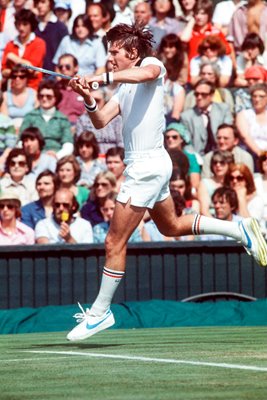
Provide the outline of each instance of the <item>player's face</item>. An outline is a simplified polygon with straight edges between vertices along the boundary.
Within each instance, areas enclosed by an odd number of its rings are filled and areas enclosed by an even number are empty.
[[[109,55],[108,60],[112,67],[113,72],[118,71],[120,71],[129,68],[133,65],[133,60],[129,58],[129,54],[128,53],[124,48],[120,46],[115,42],[116,43],[111,44],[110,48],[109,49]]]
[[[214,201],[213,201],[216,217],[217,218],[223,220],[231,220],[232,218],[232,211],[231,207],[229,203],[223,195],[223,197],[215,196]]]

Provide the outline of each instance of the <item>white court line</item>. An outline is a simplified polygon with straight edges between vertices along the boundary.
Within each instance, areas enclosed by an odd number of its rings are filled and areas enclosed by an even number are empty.
[[[56,355],[54,354],[62,355],[79,356],[101,358],[117,359],[126,360],[139,361],[157,363],[161,363],[184,364],[198,366],[207,366],[223,368],[231,369],[235,369],[255,371],[267,372],[267,367],[260,367],[254,366],[233,364],[221,363],[208,362],[194,361],[182,360],[172,359],[156,358],[133,356],[120,355],[116,355],[97,353],[90,353],[70,351],[66,352],[67,351],[43,351],[32,350],[28,351],[23,351],[26,352],[40,354],[51,354]]]

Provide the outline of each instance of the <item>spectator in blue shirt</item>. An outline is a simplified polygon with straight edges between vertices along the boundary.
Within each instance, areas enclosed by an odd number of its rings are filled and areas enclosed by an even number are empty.
[[[21,212],[22,214],[21,219],[23,223],[34,229],[38,221],[44,219],[52,214],[53,208],[53,200],[56,187],[56,175],[49,170],[45,170],[37,176],[36,185],[36,189],[39,196],[39,200],[29,203],[21,208]]]

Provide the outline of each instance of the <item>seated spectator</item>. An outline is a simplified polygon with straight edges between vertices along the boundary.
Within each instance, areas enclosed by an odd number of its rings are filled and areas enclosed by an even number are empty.
[[[249,0],[245,2],[241,2],[239,7],[235,11],[231,19],[229,26],[229,30],[228,41],[233,43],[233,46],[237,55],[241,52],[241,48],[243,43],[246,36],[249,32],[254,32],[258,33],[262,40],[264,41],[266,37],[267,25],[267,6],[264,0]]]
[[[113,173],[109,171],[105,171],[99,173],[96,177],[89,197],[87,201],[84,205],[81,210],[81,216],[90,222],[92,226],[104,221],[103,217],[100,211],[100,203],[101,199],[105,198],[109,193],[116,190],[116,179]]]
[[[166,69],[167,73],[167,84],[170,80],[169,86],[171,82],[177,89],[179,91],[180,86],[177,86],[179,82],[182,86],[187,82],[188,74],[188,62],[187,55],[185,51],[184,47],[181,41],[177,35],[173,34],[168,34],[162,38],[158,51],[158,57],[163,63]],[[173,84],[176,83],[176,85]]]
[[[77,92],[73,91],[68,84],[70,80],[66,79],[58,78],[58,86],[60,90],[62,97],[61,101],[57,104],[57,109],[65,115],[73,126],[76,124],[77,120],[84,112],[84,105],[82,96],[78,95]],[[76,57],[70,54],[66,53],[59,57],[58,64],[55,70],[66,75],[72,77],[78,73],[78,61]]]
[[[141,22],[152,32],[153,36],[154,43],[152,44],[155,51],[158,49],[162,38],[166,35],[167,32],[163,29],[157,26],[152,26],[150,25],[150,21],[152,17],[152,11],[151,4],[145,1],[140,1],[135,5],[134,10],[134,20],[137,21]]]
[[[237,130],[234,125],[228,124],[223,124],[218,127],[216,138],[217,149],[221,151],[227,151],[233,154],[235,163],[242,163],[247,165],[252,173],[254,172],[254,165],[253,158],[250,153],[245,150],[239,146],[239,135]],[[201,174],[202,178],[209,178],[213,175],[210,169],[210,162],[213,155],[215,151],[211,151],[204,155],[203,160],[202,170]]]
[[[128,5],[130,0],[113,0],[114,6],[115,15],[114,18],[112,22],[112,27],[120,23],[131,24],[133,20],[133,14],[131,9]]]
[[[21,221],[33,229],[34,229],[38,221],[46,218],[51,216],[53,208],[53,203],[54,195],[56,188],[56,175],[49,170],[45,170],[38,175],[35,184],[39,199],[33,202],[31,202],[22,207],[21,212]]]
[[[20,208],[21,204],[19,197],[13,192],[5,191],[0,194],[0,246],[13,245],[30,245],[34,244],[34,231],[29,227],[23,223],[19,221],[21,214]]]
[[[267,151],[263,152],[262,152],[258,159],[259,169],[259,173],[255,174],[254,176],[254,180],[257,192],[258,195],[262,198],[264,205],[263,225],[263,230],[267,235]]]
[[[248,34],[247,34],[241,47],[242,53],[239,54],[236,59],[236,72],[237,76],[234,83],[238,87],[245,87],[248,85],[247,80],[245,77],[245,73],[247,69],[253,66],[257,65],[263,67],[266,71],[267,67],[267,60],[264,59],[263,54],[265,50],[264,43],[258,34],[253,32]]]
[[[54,0],[33,0],[39,23],[35,31],[36,35],[40,38],[44,40],[46,44],[46,50],[43,68],[48,69],[52,71],[54,66],[52,61],[55,54],[60,43],[64,36],[68,35],[68,30],[66,26],[63,22],[59,21],[53,12]]]
[[[96,224],[93,228],[94,243],[104,243],[108,232],[113,215],[115,207],[117,192],[111,192],[105,197],[100,200],[100,211],[103,217],[103,222]],[[143,226],[142,222],[135,230],[130,237],[129,240],[130,243],[139,242],[143,241],[142,234]]]
[[[173,198],[178,192],[185,201],[183,210],[183,214],[192,214],[200,212],[200,204],[198,200],[193,197],[192,193],[192,189],[190,181],[186,175],[184,175],[182,171],[178,168],[174,168],[170,181],[170,191]]]
[[[235,113],[239,113],[241,111],[245,109],[250,109],[252,106],[250,90],[255,84],[260,83],[265,83],[267,79],[267,74],[265,69],[261,66],[255,65],[247,68],[244,74],[244,77],[247,83],[247,87],[242,87],[234,91],[234,95],[235,109]]]
[[[89,17],[85,14],[81,14],[75,18],[73,26],[72,35],[68,35],[63,38],[59,46],[53,59],[53,63],[57,65],[59,61],[59,57],[64,54],[67,53],[74,55],[79,61],[79,75],[98,74],[105,72],[106,57],[106,53],[101,39],[95,38],[93,36],[93,29]]]
[[[177,36],[173,34],[169,34],[163,38],[159,50],[161,51],[160,56],[166,68],[167,72],[165,76],[164,83],[164,112],[166,121],[166,125],[173,120],[179,120],[180,116],[184,106],[185,94],[185,90],[178,81],[182,66],[178,64],[180,64],[184,57],[182,52],[177,50],[179,46],[177,42],[181,42]]]
[[[232,153],[227,151],[215,150],[211,158],[210,163],[210,169],[213,175],[209,178],[203,178],[200,183],[198,189],[198,199],[200,203],[200,211],[202,215],[210,217],[214,216],[214,210],[212,206],[212,196],[214,192],[217,188],[225,185],[226,175],[230,167],[234,162],[234,158]]]
[[[224,186],[217,188],[214,192],[212,196],[212,201],[214,209],[214,217],[221,220],[230,221],[235,221],[237,222],[243,219],[237,214],[238,208],[238,199],[235,191],[229,187]],[[197,240],[233,240],[230,236],[217,235],[200,235]]]
[[[242,4],[242,0],[226,0],[224,1],[220,1],[216,3],[215,2],[215,6],[212,18],[212,22],[216,28],[220,29],[227,38],[227,36],[229,31],[229,27],[233,14],[238,7]]]
[[[264,217],[264,204],[261,196],[257,193],[255,183],[252,174],[247,166],[243,164],[231,164],[229,168],[225,178],[225,185],[230,187],[235,190],[238,198],[238,215],[244,218],[248,217],[252,217],[257,219],[261,224]]]
[[[34,14],[31,10],[22,9],[15,14],[15,24],[18,31],[18,37],[7,44],[4,50],[2,61],[2,76],[7,79],[10,77],[14,65],[23,64],[31,65],[42,68],[46,52],[46,44],[41,38],[37,37],[34,32],[38,24]],[[42,73],[32,71],[29,75],[28,86],[36,90],[42,78]]]
[[[12,119],[8,116],[1,112],[0,113],[0,167],[5,161],[6,157],[11,149],[15,146],[17,139],[17,137],[15,131],[15,127],[14,127]],[[0,89],[0,108],[3,102],[3,93]]]
[[[177,149],[183,152],[186,156],[189,162],[189,169],[187,172],[189,176],[191,185],[194,193],[196,193],[200,180],[200,165],[197,158],[196,154],[193,152],[190,140],[190,136],[186,126],[179,122],[173,122],[167,126],[166,130],[164,134],[165,147],[169,151],[173,149]]]
[[[120,147],[113,147],[108,150],[106,154],[106,162],[107,170],[111,172],[115,175],[116,179],[116,192],[119,192],[121,184],[125,181],[125,177],[123,174],[124,171],[126,166],[124,163],[124,148]]]
[[[63,243],[73,244],[80,243],[92,243],[93,241],[92,227],[90,223],[79,217],[75,216],[79,206],[72,192],[67,189],[60,189],[55,192],[53,207],[53,214],[49,217],[39,221],[35,228],[36,244]]]
[[[59,21],[63,23],[68,29],[69,32],[70,30],[71,24],[70,20],[72,15],[72,12],[71,3],[67,1],[63,0],[56,0],[54,6],[53,11],[58,20]]]
[[[61,158],[57,163],[56,169],[57,179],[57,188],[64,188],[70,190],[74,195],[78,203],[80,208],[85,204],[88,198],[90,192],[88,188],[84,186],[77,185],[78,180],[79,181],[81,173],[81,169],[79,164],[74,155],[70,155]]]
[[[7,190],[16,194],[20,200],[21,204],[24,205],[37,199],[38,197],[37,193],[35,189],[34,180],[28,174],[31,170],[31,162],[29,158],[23,149],[15,148],[10,151],[10,152],[6,160],[6,164],[5,168],[6,172],[2,179],[0,181],[0,191],[3,192],[7,191]]]
[[[87,131],[83,131],[75,140],[75,151],[76,159],[80,166],[81,170],[81,174],[77,185],[84,186],[90,189],[94,182],[96,176],[102,171],[106,170],[106,167],[104,163],[98,159],[99,155],[99,147],[93,132]]]
[[[215,90],[214,95],[212,99],[213,102],[222,103],[226,103],[229,107],[231,112],[234,113],[234,102],[233,97],[230,91],[226,88],[220,87],[220,72],[218,66],[210,61],[204,61],[200,66],[199,74],[199,78],[206,80],[210,82],[215,86]],[[189,108],[193,108],[196,104],[196,100],[194,94],[194,90],[191,90],[186,96],[185,100],[184,109],[185,110]]]
[[[105,35],[106,33],[105,26],[108,13],[104,3],[102,2],[97,3],[89,2],[86,9],[86,13],[88,16],[90,20],[92,27],[94,36],[95,36],[102,39]]]
[[[56,85],[56,83],[50,80],[45,80],[40,83],[38,90],[38,98],[40,105],[38,108],[26,114],[20,129],[20,132],[24,131],[26,128],[39,126],[38,127],[45,140],[44,152],[58,159],[66,155],[72,154],[73,150],[73,138],[71,133],[70,124],[66,116],[57,110],[56,108],[61,99],[61,94]]]
[[[197,0],[179,0],[179,4],[181,8],[182,14],[178,16],[177,17],[178,20],[181,28],[184,29],[191,18],[192,18],[194,11],[193,11],[196,4]]]
[[[3,102],[1,107],[1,111],[5,114],[9,116],[12,120],[17,132],[18,132],[24,117],[27,113],[31,111],[38,106],[37,93],[34,89],[28,86],[28,81],[29,73],[27,69],[19,65],[13,67],[10,77],[10,85],[8,85],[7,90],[3,95]]]
[[[266,111],[267,103],[267,84],[256,84],[250,90],[252,102],[252,108],[243,110],[237,114],[236,119],[236,125],[239,132],[241,138],[249,151],[253,153],[254,155],[259,156],[262,151],[267,151],[267,109]]]
[[[192,58],[190,62],[190,81],[193,86],[199,79],[200,69],[200,65],[204,62],[209,61],[217,66],[219,70],[219,87],[225,87],[229,84],[232,74],[233,70],[233,66],[231,58],[225,54],[226,52],[225,44],[223,42],[219,37],[214,35],[211,35],[204,38],[199,45],[198,50],[198,55]]]
[[[29,127],[24,130],[21,134],[20,138],[22,142],[22,146],[26,154],[31,161],[31,170],[28,175],[32,177],[35,180],[40,173],[47,169],[55,173],[56,165],[56,159],[50,155],[43,152],[42,151],[45,145],[45,141],[39,129],[35,127]]]
[[[195,85],[194,92],[196,99],[196,106],[183,112],[181,115],[181,121],[187,128],[190,134],[190,139],[192,143],[194,150],[202,156],[212,150],[216,149],[216,141],[215,139],[218,126],[225,122],[230,124],[234,121],[228,105],[224,103],[216,103],[212,101],[215,90],[215,86],[206,80],[202,79]]]
[[[207,36],[213,35],[219,37],[225,45],[226,50],[226,54],[230,54],[231,50],[226,38],[220,29],[212,25],[211,21],[213,10],[213,4],[211,0],[200,0],[196,2],[193,11],[193,15],[180,35],[181,40],[188,45],[188,52],[189,62],[194,57],[198,55],[198,48],[202,40]]]
[[[97,142],[99,146],[100,153],[104,158],[108,149],[116,146],[123,147],[122,130],[122,120],[120,115],[117,116],[110,121],[104,128],[96,129],[93,124],[86,110],[83,115],[78,118],[75,129],[76,133],[75,134],[77,138],[82,132],[87,131],[93,132],[96,138]],[[92,95],[95,99],[98,104],[98,107],[101,109],[105,103],[104,94],[101,90],[92,91]]]
[[[150,21],[151,26],[155,26],[164,30],[168,34],[172,33],[176,35],[181,32],[183,28],[183,24],[176,20],[175,15],[175,8],[173,0],[168,0],[164,1],[160,0],[152,0],[152,8],[153,16]]]

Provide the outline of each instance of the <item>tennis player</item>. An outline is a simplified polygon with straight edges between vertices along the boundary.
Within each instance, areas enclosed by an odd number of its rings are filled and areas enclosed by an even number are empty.
[[[113,72],[87,77],[77,77],[70,81],[70,86],[84,98],[85,107],[95,127],[102,128],[117,115],[121,114],[123,122],[123,134],[125,150],[126,178],[119,192],[111,225],[105,242],[106,256],[100,291],[90,310],[83,311],[75,314],[78,324],[67,336],[68,340],[74,341],[86,339],[96,333],[113,325],[115,321],[110,306],[114,294],[125,272],[127,240],[138,225],[147,209],[162,234],[166,236],[176,236],[206,234],[217,234],[229,236],[240,242],[262,267],[267,264],[267,247],[256,220],[247,217],[239,223],[219,220],[198,215],[188,215],[177,217],[169,190],[169,181],[172,171],[172,163],[163,145],[164,116],[163,97],[163,80],[166,72],[162,63],[151,55],[152,45],[152,34],[140,25],[119,24],[108,31],[107,38],[109,45],[109,61],[113,68]],[[100,111],[90,91],[90,84],[95,81],[102,84],[121,83],[116,92]]]

